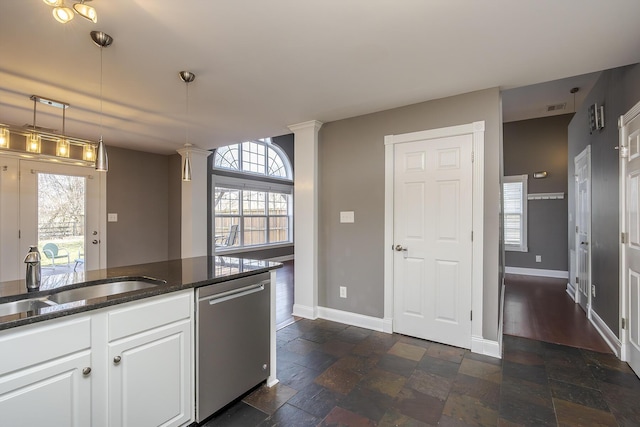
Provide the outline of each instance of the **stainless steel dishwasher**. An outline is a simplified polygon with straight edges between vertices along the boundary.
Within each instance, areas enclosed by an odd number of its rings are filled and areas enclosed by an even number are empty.
[[[270,273],[262,273],[255,275],[203,287],[196,289],[196,347],[196,421],[202,421],[267,378],[270,370]]]

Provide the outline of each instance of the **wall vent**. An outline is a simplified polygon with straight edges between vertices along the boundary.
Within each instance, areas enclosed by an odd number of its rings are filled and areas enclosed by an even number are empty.
[[[562,104],[547,105],[547,112],[550,112],[559,110],[563,110],[565,109],[567,104],[565,103],[560,103]]]

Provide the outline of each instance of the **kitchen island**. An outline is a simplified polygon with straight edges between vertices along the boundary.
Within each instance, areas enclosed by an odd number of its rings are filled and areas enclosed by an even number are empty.
[[[216,324],[197,324],[197,295],[201,289],[221,296],[218,301],[225,302],[231,299],[233,282],[243,284],[242,294],[265,293],[264,325],[269,347],[265,362],[260,365],[269,386],[277,383],[275,361],[275,286],[269,286],[269,281],[275,285],[275,271],[281,264],[270,262],[227,257],[199,257],[100,270],[57,275],[44,278],[39,292],[27,292],[23,280],[0,283],[0,309],[28,299],[39,303],[34,309],[0,316],[0,425],[36,425],[40,424],[112,426],[125,425],[188,425],[196,419],[196,400],[198,380],[198,365],[207,366],[208,360],[198,360],[198,335],[203,331],[221,328],[233,330],[234,324],[221,321]],[[79,300],[67,296],[86,295],[84,291],[128,281],[146,286],[106,296],[92,294],[90,298]],[[231,342],[213,342],[213,353],[227,351]],[[250,292],[243,290],[254,278],[261,281]],[[38,411],[30,410],[37,401]],[[199,421],[211,414],[200,414]],[[222,382],[212,387],[227,387]]]

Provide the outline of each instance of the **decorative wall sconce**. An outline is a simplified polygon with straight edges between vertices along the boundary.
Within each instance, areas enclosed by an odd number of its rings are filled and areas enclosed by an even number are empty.
[[[604,122],[604,106],[599,106],[596,102],[590,106],[588,110],[589,118],[590,131],[593,132],[597,130],[603,129],[605,125]]]
[[[538,172],[534,172],[533,174],[533,178],[536,179],[542,179],[547,177],[548,175],[547,171],[540,171]]]

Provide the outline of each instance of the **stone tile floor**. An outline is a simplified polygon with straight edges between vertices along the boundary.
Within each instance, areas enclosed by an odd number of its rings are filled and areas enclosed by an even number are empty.
[[[322,426],[588,426],[640,426],[640,381],[630,368],[612,355],[510,336],[504,336],[504,356],[502,360],[474,354],[466,350],[395,334],[386,334],[323,320],[312,321],[304,319],[278,331],[278,377],[281,383],[270,389],[262,385],[203,424],[209,426]]]

